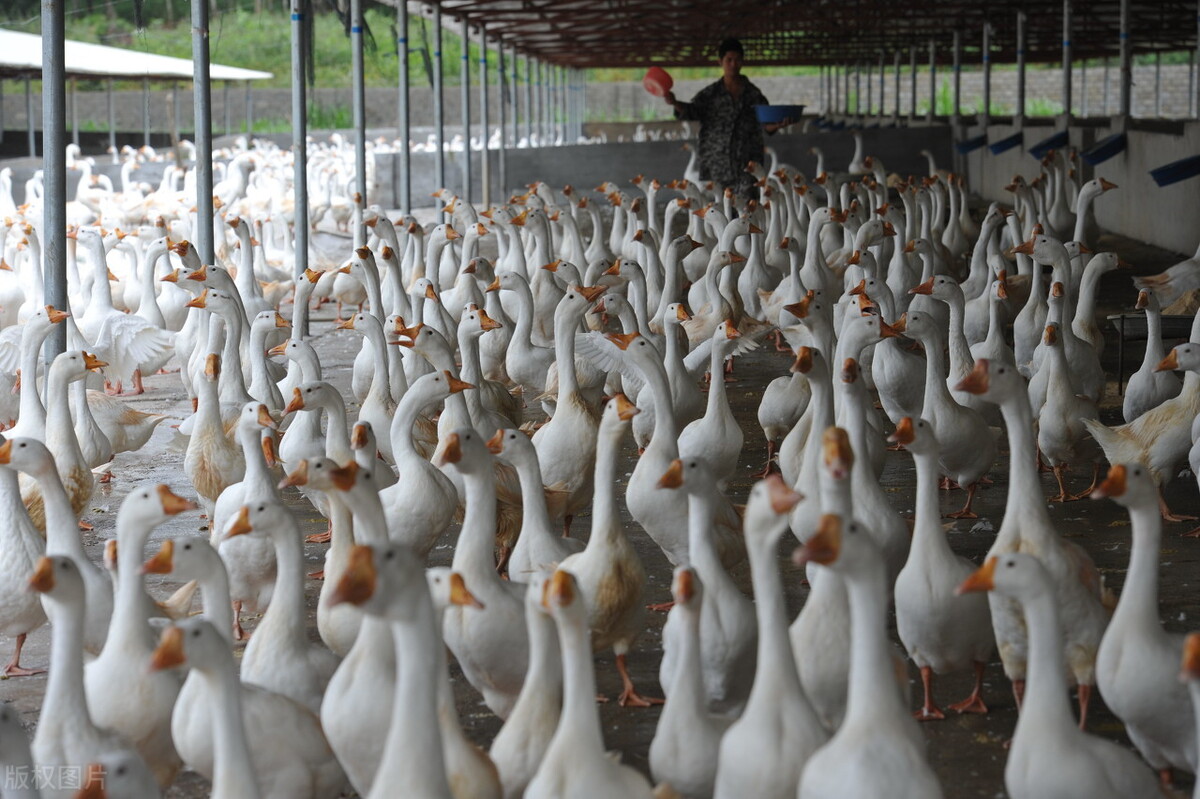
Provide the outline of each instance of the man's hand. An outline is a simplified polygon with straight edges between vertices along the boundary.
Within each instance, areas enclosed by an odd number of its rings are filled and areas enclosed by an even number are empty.
[[[764,126],[764,130],[769,134],[774,134],[779,130],[795,123],[796,121],[789,117],[788,117],[776,123],[766,123]]]
[[[667,104],[673,106],[676,104],[676,99],[674,93],[669,91],[664,95],[664,99]]]

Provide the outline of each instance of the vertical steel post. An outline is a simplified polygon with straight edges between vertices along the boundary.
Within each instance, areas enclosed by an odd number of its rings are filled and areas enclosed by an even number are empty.
[[[1016,113],[1018,118],[1023,120],[1026,111],[1026,15],[1023,11],[1017,11],[1017,90]]]
[[[901,110],[901,69],[902,53],[898,49],[894,54],[894,74],[895,92],[893,118],[893,124],[898,124]]]
[[[72,137],[72,143],[77,146],[79,145],[79,134],[78,113],[77,102],[78,104],[77,83],[77,79],[72,77],[70,81],[70,110]]]
[[[179,140],[180,136],[180,117],[179,86],[177,81],[172,81],[171,86],[171,103],[172,107],[171,128],[171,139],[173,144]]]
[[[1120,84],[1120,115],[1124,117],[1130,117],[1132,108],[1132,62],[1130,40],[1129,0],[1120,0],[1119,12],[1120,26],[1119,32]]]
[[[465,14],[461,19],[460,95],[461,111],[461,125],[463,142],[461,174],[463,184],[461,195],[466,202],[471,203],[471,183],[472,177],[471,158],[472,154],[471,145],[470,94],[470,74],[471,68],[469,54],[470,45],[469,26],[469,19]]]
[[[231,132],[231,118],[229,98],[230,81],[223,81],[222,92],[222,98],[224,121],[223,129],[224,135],[228,136]]]
[[[1073,100],[1072,89],[1071,36],[1071,11],[1070,0],[1063,0],[1062,23],[1062,55],[1063,89],[1062,95],[1063,101],[1063,112],[1069,119],[1072,113]]]
[[[1088,78],[1088,66],[1085,59],[1081,65],[1080,76],[1081,74],[1081,115],[1085,117],[1089,116]]]
[[[305,34],[304,6],[301,0],[293,0],[291,12],[291,81],[293,174],[294,188],[294,215],[295,257],[293,274],[298,281],[308,267],[309,215],[307,176],[307,128]],[[294,313],[293,317],[300,322],[292,334],[301,339],[308,337],[308,313]]]
[[[142,85],[143,115],[143,142],[145,146],[150,146],[151,138],[150,104],[149,91],[149,82],[147,78],[143,78]]]
[[[207,2],[193,1],[192,7],[193,90],[194,120],[194,142],[196,146],[196,197],[197,217],[196,248],[203,264],[215,264],[215,249],[213,215],[212,129],[209,30],[209,7]],[[178,103],[175,112],[178,116]]]
[[[910,46],[910,93],[911,103],[909,113],[909,121],[910,125],[914,121],[917,111],[917,86],[918,82],[917,69],[917,48],[914,46]]]
[[[0,142],[3,142],[4,138],[5,123],[4,104],[4,80],[0,77]]]
[[[1104,59],[1103,86],[1103,114],[1107,117],[1110,113],[1110,59],[1107,55]]]
[[[404,214],[409,214],[411,207],[411,154],[409,143],[411,136],[409,95],[410,81],[408,35],[409,21],[407,0],[400,0],[397,4],[397,41],[399,68],[398,72],[397,103],[398,117],[397,136],[399,140],[400,177],[398,198],[400,209]]]
[[[885,60],[884,50],[880,50],[878,59],[879,79],[879,106],[877,115],[881,122],[885,114],[886,83]]]
[[[486,23],[481,23],[479,28],[480,40],[479,69],[480,96],[481,148],[481,201],[485,207],[490,205],[490,190],[491,166],[489,160],[490,125],[489,114],[489,83]]]
[[[34,121],[33,101],[31,83],[30,77],[26,76],[24,80],[26,107],[27,135],[28,135],[28,153],[30,157],[36,157],[37,153],[37,133]],[[65,99],[63,102],[63,112],[62,114],[65,118]],[[43,105],[43,115],[45,115],[45,105]],[[45,95],[45,89],[43,86],[43,95]]]
[[[527,147],[533,147],[533,119],[534,121],[532,59],[530,55],[526,54],[524,60],[525,83],[524,88],[525,112],[523,118]]]
[[[66,249],[65,74],[65,39],[64,4],[56,0],[41,0],[43,122],[43,270],[46,302],[61,310],[68,307],[66,275]],[[44,358],[48,362],[66,349],[66,325],[55,325],[44,346]],[[31,133],[34,127],[31,113],[28,120]]]
[[[364,207],[370,202],[368,190],[368,176],[366,162],[365,80],[364,75],[362,0],[350,0],[352,64],[352,106],[356,163],[356,188],[361,194]],[[358,237],[358,231],[354,231],[354,236]]]
[[[433,75],[433,93],[435,128],[435,168],[436,188],[440,189],[445,187],[446,182],[444,152],[444,117],[443,94],[442,51],[442,30],[441,9],[440,5],[434,5],[433,22],[435,40],[434,44]]]
[[[252,135],[254,120],[254,107],[252,91],[252,85],[250,81],[245,81],[244,103],[245,107],[244,113],[245,123],[245,128],[248,138]]]
[[[927,115],[927,122],[932,122],[936,115],[936,97],[937,93],[936,76],[936,43],[934,39],[930,39],[928,47],[929,49],[929,77],[930,105]]]
[[[1154,75],[1154,113],[1156,118],[1162,117],[1161,88],[1161,52],[1155,52]]]
[[[952,120],[954,124],[958,124],[961,117],[961,32],[956,29],[953,33],[953,51],[952,55],[953,63],[953,99]]]
[[[505,52],[503,38],[497,41],[498,126],[500,134],[498,144],[498,180],[501,199],[507,191],[507,118],[508,88],[506,74]],[[512,115],[515,117],[515,108]]]
[[[113,90],[113,79],[109,78],[106,82],[106,107],[109,138],[109,145],[113,152],[116,153],[116,132],[115,109]],[[0,103],[2,103],[2,96],[0,96]]]
[[[856,61],[854,65],[854,84],[855,88],[854,105],[854,111],[856,116],[861,116],[863,112],[862,105],[862,86],[861,61]]]
[[[983,29],[981,52],[983,65],[983,107],[981,115],[981,122],[986,127],[990,122],[991,96],[991,61],[990,57],[991,37],[991,25],[985,21]]]
[[[873,77],[872,66],[870,62],[866,62],[866,72],[867,70],[866,81],[867,92],[865,113],[870,116],[873,112]]]
[[[1193,106],[1192,112],[1192,116],[1200,117],[1200,95],[1196,94],[1200,91],[1200,2],[1198,2],[1196,14],[1197,24],[1197,46],[1193,51],[1193,56],[1191,68],[1191,73],[1192,77],[1190,85],[1189,100],[1189,104]]]

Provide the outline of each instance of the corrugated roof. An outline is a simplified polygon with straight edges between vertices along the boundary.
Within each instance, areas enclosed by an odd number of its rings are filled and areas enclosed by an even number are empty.
[[[983,23],[993,25],[992,61],[1015,63],[1017,12],[1026,13],[1027,61],[1050,62],[1062,60],[1062,6],[1061,2],[950,0],[433,0],[447,15],[486,24],[490,37],[499,36],[522,52],[558,65],[581,67],[693,66],[714,64],[716,43],[727,36],[738,36],[746,47],[747,62],[759,65],[809,65],[877,62],[881,53],[889,64],[896,53],[919,47],[921,63],[928,63],[928,42],[936,41],[938,63],[950,63],[953,30],[961,31],[964,63],[979,63]],[[1191,49],[1197,45],[1197,9],[1195,1],[1129,0],[1134,53]],[[1118,53],[1120,0],[1073,0],[1071,42],[1076,59],[1110,56]],[[391,5],[404,0],[383,0]]]
[[[93,77],[169,79],[191,80],[193,76],[192,60],[145,53],[139,51],[67,40],[65,44],[66,76],[71,77]],[[42,70],[42,37],[36,34],[0,29],[0,77],[40,77]],[[272,73],[234,67],[211,64],[212,80],[246,81],[272,78]]]

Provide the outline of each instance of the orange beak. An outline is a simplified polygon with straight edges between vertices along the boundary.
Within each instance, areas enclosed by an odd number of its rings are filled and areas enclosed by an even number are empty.
[[[152,655],[149,667],[150,671],[158,671],[183,665],[186,661],[183,645],[184,638],[182,629],[175,627],[167,627],[163,632],[158,646]]]
[[[677,488],[683,486],[683,468],[682,461],[678,458],[673,460],[668,469],[659,480],[657,484],[657,488]]]
[[[988,370],[988,360],[982,358],[976,361],[973,371],[957,384],[955,390],[981,395],[988,391],[990,382]]]
[[[984,565],[969,576],[964,581],[956,590],[956,594],[961,595],[966,593],[979,592],[994,590],[994,575],[999,557],[993,556],[986,561]]]
[[[194,503],[175,494],[165,485],[160,485],[156,488],[160,498],[163,512],[169,515],[176,515],[182,512],[193,510],[199,507]]]
[[[640,413],[640,409],[635,406],[625,395],[619,393],[614,396],[612,401],[616,403],[616,410],[618,417],[621,421],[629,421],[636,415]]]
[[[825,513],[820,519],[816,532],[802,548],[798,549],[794,557],[799,563],[812,562],[822,565],[828,565],[836,562],[840,554],[842,530],[842,520],[840,516]]]
[[[467,588],[464,580],[461,574],[457,572],[451,572],[449,581],[450,583],[450,603],[457,606],[468,606],[480,609],[486,608]]]
[[[1117,464],[1111,466],[1106,478],[1091,494],[1091,498],[1096,499],[1123,496],[1127,489],[1127,468],[1123,465]]]
[[[142,569],[143,574],[168,574],[172,572],[173,568],[173,555],[174,543],[172,539],[167,539],[163,541],[158,552],[150,559],[145,562]]]
[[[230,538],[241,535],[245,535],[253,532],[253,527],[250,521],[249,514],[249,506],[243,506],[239,511],[233,522],[229,526],[226,531],[226,537]]]
[[[369,547],[357,545],[350,552],[348,564],[331,597],[330,604],[335,605],[345,603],[360,605],[370,599],[375,593],[377,578],[377,572],[373,562],[373,552]]]
[[[41,556],[38,561],[33,574],[31,576],[28,583],[29,589],[41,593],[46,593],[53,590],[55,584],[53,572],[53,560],[47,556]]]
[[[1177,349],[1172,349],[1170,353],[1155,367],[1155,372],[1179,370]]]
[[[444,441],[438,452],[435,453],[433,461],[435,466],[441,467],[447,464],[460,462],[463,456],[460,439],[458,433],[450,433]]]
[[[894,432],[888,437],[889,442],[905,445],[911,444],[915,439],[915,433],[912,418],[907,416],[902,418],[896,427]]]

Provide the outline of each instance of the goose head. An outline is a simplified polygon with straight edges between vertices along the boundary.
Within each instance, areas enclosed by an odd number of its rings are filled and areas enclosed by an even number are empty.
[[[365,420],[357,420],[352,428],[350,438],[351,449],[356,452],[365,451],[373,456],[377,451],[377,437],[370,422]]]
[[[1043,265],[1059,265],[1070,262],[1070,254],[1062,242],[1051,236],[1041,233],[1022,243],[1017,245],[1010,250],[1008,254],[1019,253],[1029,256],[1036,262]]]
[[[232,657],[227,641],[212,623],[201,617],[193,617],[163,629],[158,645],[150,659],[149,670],[153,672],[187,665],[200,671],[210,673],[224,667],[231,667]]]
[[[926,295],[945,303],[950,304],[963,301],[963,294],[960,284],[951,277],[944,275],[935,275],[923,283],[909,290],[909,295]]]
[[[864,315],[859,315],[855,313],[847,317],[842,327],[839,343],[845,342],[845,353],[852,357],[857,357],[865,348],[878,343],[886,338],[896,337],[901,334],[897,329],[887,323],[880,317],[874,314]]]
[[[939,443],[936,437],[932,424],[924,419],[915,419],[906,416],[899,421],[894,432],[887,437],[889,442],[899,444],[909,451],[915,454],[928,455],[936,455],[939,451]]]
[[[407,337],[394,343],[400,346],[410,348],[431,363],[437,370],[448,370],[454,366],[454,351],[444,336],[432,327],[424,324],[420,324],[410,328],[406,328],[401,332]]]
[[[267,332],[278,329],[290,329],[291,325],[289,321],[285,318],[277,311],[269,309],[258,312],[251,322],[251,330],[256,333]]]
[[[337,389],[327,382],[321,381],[312,381],[303,383],[293,389],[293,396],[284,410],[284,416],[300,410],[309,410],[321,408],[331,411],[344,411],[344,401]]]
[[[423,375],[411,384],[405,398],[415,396],[420,403],[421,409],[435,402],[440,403],[453,394],[469,389],[475,389],[475,385],[456,379],[450,371],[437,371]]]
[[[271,537],[280,536],[300,538],[299,528],[291,512],[280,502],[272,499],[259,501],[242,506],[222,531],[225,539],[250,534],[257,532],[266,534]]]
[[[930,315],[917,311],[909,311],[904,314],[904,332],[911,337],[927,344],[940,340],[943,334],[940,324]]]
[[[487,449],[502,462],[515,466],[531,463],[537,463],[537,454],[530,437],[520,430],[510,429],[498,429],[496,434],[486,442]]]
[[[278,488],[282,490],[289,487],[305,486],[323,492],[341,491],[346,493],[355,483],[360,469],[353,463],[341,468],[333,459],[322,457],[303,459],[280,482]]]
[[[147,483],[138,486],[125,497],[118,513],[118,529],[130,525],[148,530],[183,512],[196,509],[196,504],[173,493],[166,485]]]
[[[1117,253],[1113,252],[1101,252],[1093,255],[1086,265],[1085,269],[1091,271],[1097,271],[1103,274],[1114,270],[1118,268],[1130,268],[1129,264],[1119,257]]]
[[[581,627],[587,623],[588,610],[582,593],[574,574],[557,568],[543,586],[541,604],[559,624]]]
[[[968,577],[955,591],[959,594],[987,591],[992,591],[1013,599],[1028,599],[1054,590],[1043,565],[1034,557],[1024,553],[1010,553],[1000,556],[989,557],[985,564]]]
[[[473,339],[480,337],[484,334],[493,330],[502,328],[503,324],[489,316],[486,311],[469,305],[470,310],[464,311],[458,330],[461,335],[466,335]]]
[[[703,604],[703,585],[698,575],[691,566],[681,565],[674,568],[671,591],[675,606],[691,620],[698,621],[701,608]]]
[[[1152,312],[1158,312],[1161,307],[1156,295],[1153,291],[1147,290],[1140,290],[1134,307],[1138,310],[1146,310]]]
[[[618,440],[623,436],[634,416],[642,411],[622,393],[617,393],[605,405],[601,414],[600,427],[600,434],[607,434]]]
[[[64,377],[67,383],[73,383],[86,377],[89,372],[98,371],[109,365],[92,354],[81,350],[69,350],[56,356],[50,367],[50,375]]]
[[[596,303],[606,290],[605,286],[594,286],[586,287],[578,285],[572,285],[564,294],[556,309],[556,323],[561,318],[564,325],[576,326]]]
[[[63,555],[43,556],[38,560],[33,573],[28,580],[28,589],[50,598],[56,603],[67,607],[82,606],[85,600],[85,593],[83,577],[78,566],[71,557]]]
[[[732,319],[726,319],[718,324],[712,336],[714,348],[724,356],[730,355],[740,343],[742,336]]]
[[[662,357],[654,344],[637,332],[628,334],[606,334],[605,338],[623,352],[626,358],[645,374],[652,374],[656,370],[663,370]]]
[[[461,573],[455,571],[448,567],[431,567],[425,571],[426,580],[435,609],[439,613],[448,609],[452,606],[469,607],[480,609],[486,607],[469,590]]]
[[[963,391],[977,395],[990,402],[1000,404],[1007,399],[1025,392],[1024,380],[1014,365],[1000,361],[981,358],[976,360],[974,369],[954,387],[954,391]]]
[[[374,336],[383,337],[383,329],[378,319],[372,314],[365,312],[357,312],[336,325],[336,329],[352,330],[370,338]],[[270,313],[268,310],[263,313]]]
[[[218,553],[205,537],[198,536],[180,536],[163,540],[157,553],[144,563],[142,570],[144,574],[172,574],[177,580],[186,581],[203,579],[218,569],[225,569]]]
[[[856,521],[844,519],[836,514],[821,515],[816,531],[805,544],[795,551],[793,559],[799,565],[811,562],[824,566],[844,575],[864,575],[876,571],[882,580],[884,566],[881,553],[863,526]]]
[[[1175,347],[1168,354],[1156,367],[1154,371],[1182,370],[1200,372],[1200,343],[1190,342]]]
[[[1140,463],[1129,463],[1111,465],[1105,480],[1091,494],[1092,499],[1109,498],[1126,508],[1143,507],[1153,509],[1158,501],[1158,487],[1150,469]]]
[[[675,459],[658,481],[658,487],[670,489],[683,488],[686,493],[697,496],[712,496],[718,489],[718,482],[711,466],[704,457],[693,456],[685,459]]]
[[[432,459],[434,465],[441,468],[451,465],[460,473],[466,475],[485,475],[490,480],[494,458],[488,449],[486,440],[472,428],[460,428],[442,439]]]
[[[93,762],[86,765],[83,770],[84,779],[79,793],[75,794],[75,799],[110,799],[110,797],[153,796],[159,789],[153,775],[139,754],[135,751],[118,749],[101,755]]]
[[[802,499],[801,495],[788,487],[780,475],[774,473],[756,483],[751,488],[744,515],[744,529],[747,540],[773,552],[775,547],[788,525],[788,514]]]
[[[423,602],[431,602],[428,582],[425,576],[423,564],[409,548],[399,544],[390,543],[377,546],[355,545],[351,551],[346,569],[333,591],[330,601],[331,606],[346,603],[360,607],[366,613],[396,621],[416,621],[415,613]]]
[[[0,464],[34,476],[46,475],[55,471],[55,460],[44,443],[36,439],[21,437],[6,439],[0,446]]]

